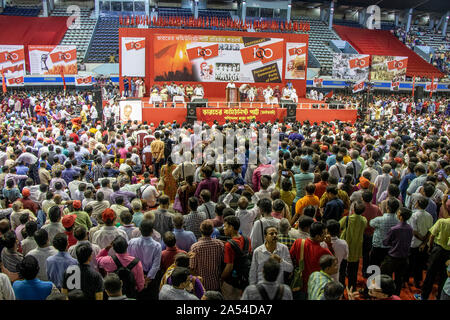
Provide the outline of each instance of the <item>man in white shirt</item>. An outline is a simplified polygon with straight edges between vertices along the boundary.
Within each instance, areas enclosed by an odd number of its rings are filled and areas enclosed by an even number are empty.
[[[194,92],[193,98],[192,96],[192,100],[197,99],[203,99],[204,95],[204,91],[202,86],[199,83],[194,89],[193,94]]]
[[[427,208],[429,200],[426,197],[420,196],[415,205],[415,209],[413,212],[411,218],[407,222],[413,229],[413,236],[411,244],[409,261],[410,259],[410,268],[416,287],[417,287],[423,279],[423,268],[426,264],[427,256],[426,252],[424,252],[423,248],[426,242],[428,230],[433,226],[433,216],[425,210]]]
[[[46,262],[47,258],[54,255],[59,252],[51,245],[50,247],[48,234],[46,230],[40,229],[34,233],[34,238],[38,246],[37,248],[30,251],[27,255],[33,256],[38,260],[39,266],[39,272],[37,278],[43,281],[48,281]]]
[[[232,80],[227,84],[226,88],[236,88],[236,87],[233,80]]]
[[[102,219],[105,225],[99,229],[93,234],[92,239],[92,243],[98,245],[102,249],[103,249],[110,245],[113,240],[118,236],[123,236],[128,242],[128,236],[126,232],[122,230],[115,227],[114,225],[116,218],[116,213],[110,208],[108,208],[103,211],[102,215]]]
[[[249,276],[249,283],[254,285],[263,280],[263,265],[268,259],[272,257],[280,263],[280,269],[277,280],[279,284],[284,284],[284,272],[292,272],[294,268],[287,246],[278,242],[278,228],[271,226],[264,229],[265,242],[253,251],[252,260]]]

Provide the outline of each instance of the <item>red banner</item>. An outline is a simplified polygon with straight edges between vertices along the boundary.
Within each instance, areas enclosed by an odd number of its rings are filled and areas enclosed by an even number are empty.
[[[255,121],[266,122],[270,121],[273,123],[276,119],[283,121],[286,116],[286,109],[282,108],[197,108],[197,120],[206,122],[211,123],[215,120],[219,121],[219,123],[223,123],[227,120],[234,122],[241,121],[249,121],[255,118]]]
[[[10,66],[12,67],[7,67],[3,69],[5,71],[3,72],[8,72],[8,71],[12,73],[19,71],[23,71],[24,69],[23,64],[19,64],[21,65]]]
[[[203,57],[205,60],[211,58],[216,57],[218,56],[219,44],[215,44],[210,46],[204,47],[196,47],[188,49],[187,48],[187,53],[190,61],[198,58]]]
[[[55,52],[50,54],[50,58],[53,64],[61,61],[68,62],[74,60],[78,59],[77,58],[76,49],[64,52]]]
[[[6,51],[0,52],[0,63],[3,63],[9,61],[12,63],[16,63],[16,62],[24,60],[24,50],[22,49],[18,50],[17,50],[10,52]]]
[[[131,50],[133,49],[138,50],[144,48],[145,48],[145,40],[140,40],[142,41],[133,42],[129,42],[125,44],[127,50]]]
[[[349,60],[349,67],[350,69],[359,68],[365,68],[369,66],[369,60],[370,56],[366,56],[368,57],[358,58],[356,58]]]
[[[265,63],[280,59],[283,57],[283,43],[284,42],[280,41],[275,43],[264,46],[255,45],[247,48],[241,49],[242,61],[246,64],[254,62],[260,60],[264,65]]]
[[[407,58],[405,59],[395,60],[389,61],[387,62],[388,70],[389,71],[397,69],[398,70],[404,69],[407,67],[407,63],[408,59]]]
[[[291,48],[288,51],[290,56],[295,55],[301,55],[306,53],[306,46],[301,47]]]
[[[20,85],[24,83],[24,77],[22,76],[23,77],[11,78],[7,79],[9,85]]]
[[[76,78],[76,84],[79,85],[91,85],[92,83],[92,76],[87,76],[89,77],[80,78]]]

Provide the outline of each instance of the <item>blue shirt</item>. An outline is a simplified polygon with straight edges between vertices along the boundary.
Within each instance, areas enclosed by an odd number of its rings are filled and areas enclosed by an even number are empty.
[[[76,265],[79,263],[67,252],[59,252],[55,255],[47,258],[46,263],[47,275],[49,280],[54,283],[57,288],[62,288],[64,274],[67,268],[71,265]]]
[[[329,168],[336,163],[336,156],[337,155],[333,154],[329,156],[328,157],[326,161],[326,163],[328,167]]]
[[[288,138],[290,140],[295,140],[293,141],[298,140],[303,141],[305,139],[302,134],[294,132],[295,133],[291,133]]]
[[[73,182],[73,176],[77,174],[78,174],[78,172],[72,168],[67,169],[67,168],[62,171],[62,173],[61,178],[65,180],[68,185],[72,180]]]
[[[182,229],[174,229],[173,232],[176,238],[176,246],[181,250],[183,250],[187,252],[190,251],[191,246],[196,242],[197,242],[197,240],[193,232],[189,231],[186,231]],[[165,248],[165,244],[163,244],[163,251]]]
[[[400,183],[399,188],[402,195],[402,199],[406,199],[406,193],[410,182],[416,178],[416,177],[415,173],[407,173],[403,178]]]
[[[161,244],[150,237],[142,237],[130,239],[127,251],[129,255],[137,258],[141,261],[144,272],[148,278],[153,279],[155,278],[157,272],[160,268],[161,254],[162,250],[161,248]]]
[[[42,281],[36,278],[32,280],[18,280],[13,283],[13,289],[17,300],[45,300],[50,294],[52,290],[53,286],[52,282],[48,281]]]
[[[27,174],[29,170],[29,168],[25,166],[17,166],[16,169],[16,174],[21,175],[27,175]]]

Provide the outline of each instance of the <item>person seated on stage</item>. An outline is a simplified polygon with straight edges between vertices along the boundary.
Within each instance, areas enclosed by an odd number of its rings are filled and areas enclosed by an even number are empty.
[[[291,100],[296,103],[298,103],[298,96],[296,92],[296,90],[293,86],[290,90],[291,91],[290,100]]]
[[[168,84],[164,84],[163,88],[160,91],[161,100],[164,101],[168,101],[169,95],[169,89],[167,85]]]
[[[157,103],[162,102],[162,98],[160,94],[159,94],[157,89],[156,88],[152,91],[149,102],[150,104],[154,104]]]
[[[199,84],[195,87],[194,92],[194,97],[193,95],[192,100],[197,99],[203,99],[204,95],[204,91],[202,86],[203,85]]]
[[[186,93],[186,95],[188,98],[190,100],[194,93],[194,88],[189,84],[188,84],[185,89]]]
[[[233,80],[229,80],[231,81],[227,84],[226,88],[236,88],[236,85],[235,85]]]
[[[287,85],[283,88],[282,93],[283,99],[290,100],[291,98],[291,89],[290,89],[288,84],[285,84]]]
[[[253,102],[255,99],[257,92],[257,91],[256,87],[250,87],[247,92],[247,96],[250,102]]]
[[[263,95],[266,103],[269,104],[271,103],[273,95],[273,90],[268,84],[268,86],[267,88],[263,90]]]
[[[277,85],[274,90],[273,95],[273,97],[278,99],[279,101],[281,97],[281,92],[278,85]]]
[[[174,103],[178,101],[178,102],[183,101],[184,103],[184,97],[186,96],[185,91],[183,84],[178,85],[174,91],[174,94],[172,98]]]

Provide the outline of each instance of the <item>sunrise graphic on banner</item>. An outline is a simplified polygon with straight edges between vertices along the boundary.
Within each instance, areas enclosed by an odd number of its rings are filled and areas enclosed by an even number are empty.
[[[154,81],[188,81],[211,82],[227,82],[231,81],[252,83],[256,82],[271,83],[280,83],[282,79],[283,46],[285,42],[281,39],[232,36],[190,35],[172,34],[156,34],[153,39],[154,59]]]

